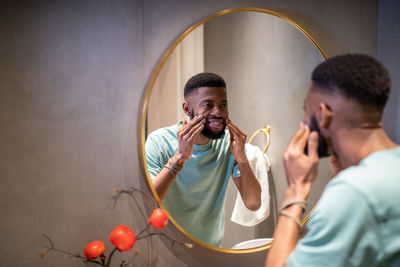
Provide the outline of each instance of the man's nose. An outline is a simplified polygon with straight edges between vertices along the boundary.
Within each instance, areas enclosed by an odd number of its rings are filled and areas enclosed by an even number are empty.
[[[220,105],[215,105],[213,108],[213,109],[210,115],[216,116],[217,117],[221,117],[226,113],[225,108],[224,108]]]

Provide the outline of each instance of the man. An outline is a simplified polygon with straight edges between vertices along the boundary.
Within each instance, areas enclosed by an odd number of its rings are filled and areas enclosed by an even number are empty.
[[[145,150],[150,175],[154,186],[164,205],[172,216],[186,231],[200,240],[215,246],[221,246],[224,230],[224,205],[227,185],[230,175],[235,183],[247,208],[251,210],[257,210],[261,203],[261,188],[251,169],[244,150],[246,139],[246,135],[229,119],[228,106],[225,81],[218,75],[211,73],[200,73],[188,80],[184,89],[184,96],[183,111],[190,117],[190,121],[184,120],[173,126],[159,129],[150,134],[146,142]]]
[[[291,140],[283,157],[288,184],[278,223],[274,235],[274,240],[267,259],[266,266],[320,266],[400,266],[400,148],[386,134],[382,128],[382,112],[390,92],[390,78],[388,72],[380,62],[366,55],[355,54],[333,57],[320,64],[313,72],[311,85],[305,101],[305,119]],[[317,174],[318,158],[331,155],[331,165],[336,176],[327,186],[319,202],[308,223],[305,236],[300,239],[301,231],[300,221],[308,194]]]

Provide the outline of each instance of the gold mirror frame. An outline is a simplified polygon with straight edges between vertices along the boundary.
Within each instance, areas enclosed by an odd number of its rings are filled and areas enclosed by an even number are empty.
[[[250,11],[264,13],[278,17],[285,20],[304,34],[318,49],[326,60],[327,55],[317,42],[305,29],[288,17],[276,11],[262,8],[245,7],[243,8],[238,8],[230,9],[219,12],[196,23],[190,27],[173,42],[158,62],[149,79],[143,95],[139,112],[141,114],[139,119],[138,128],[138,139],[140,163],[144,174],[145,174],[149,187],[155,199],[160,207],[168,213],[169,220],[186,236],[196,243],[213,250],[226,253],[239,254],[258,252],[270,248],[271,244],[270,244],[248,249],[229,249],[216,247],[195,238],[180,226],[168,212],[163,205],[157,193],[156,192],[149,175],[145,153],[145,127],[148,108],[149,99],[156,81],[164,65],[171,54],[182,40],[190,33],[199,26],[215,18],[232,13],[246,11]],[[306,224],[315,207],[315,206],[303,220],[302,225]]]

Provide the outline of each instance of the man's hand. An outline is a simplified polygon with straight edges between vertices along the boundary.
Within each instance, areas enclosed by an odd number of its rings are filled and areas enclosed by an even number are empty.
[[[237,163],[247,162],[248,161],[244,151],[245,146],[247,137],[247,135],[241,130],[228,118],[226,120],[226,124],[230,133],[230,149]]]
[[[242,131],[233,123],[227,117],[226,123],[230,133],[230,150],[239,166],[241,176],[234,179],[233,180],[240,193],[242,199],[246,207],[250,210],[254,211],[258,210],[261,205],[261,187],[251,168],[246,155],[244,151],[247,137],[247,135]]]
[[[185,162],[190,158],[193,152],[193,146],[197,136],[199,135],[204,127],[205,120],[203,115],[199,115],[194,117],[190,122],[183,120],[183,124],[179,127],[177,132],[178,142],[178,149],[175,154],[171,159],[171,161],[179,166],[184,166]],[[177,172],[174,172],[167,168],[163,168],[160,172],[152,181],[155,188],[160,199],[163,200],[177,176]]]
[[[310,192],[311,186],[317,175],[318,159],[318,133],[314,132],[310,133],[309,127],[301,122],[299,129],[292,138],[283,156],[283,160],[285,168],[287,180],[289,187],[287,191],[292,199],[300,199],[305,200]],[[304,155],[304,149],[307,143],[308,141],[308,155]]]
[[[314,132],[310,133],[309,127],[301,123],[299,129],[292,138],[284,154],[283,158],[287,179],[289,186],[285,193],[284,200],[306,200],[310,191],[311,186],[317,175],[318,157],[318,133]],[[265,266],[286,266],[286,261],[290,254],[295,248],[300,236],[300,230],[292,217],[280,215],[273,237],[274,240],[268,254],[267,260]],[[291,216],[300,220],[303,212],[301,205],[293,205],[286,208],[284,211]],[[308,142],[308,155],[304,155],[304,148]]]
[[[200,134],[204,127],[205,120],[203,115],[199,115],[194,117],[191,121],[187,122],[186,120],[183,120],[183,125],[180,126],[177,133],[178,141],[178,149],[175,155],[176,156],[177,164],[182,165],[190,158],[193,152],[193,147],[196,137]]]

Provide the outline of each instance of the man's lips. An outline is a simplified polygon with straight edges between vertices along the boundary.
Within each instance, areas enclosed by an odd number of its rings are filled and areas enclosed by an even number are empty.
[[[225,120],[221,119],[211,118],[206,120],[208,121],[207,122],[208,126],[212,127],[219,128],[223,127],[225,124]]]

